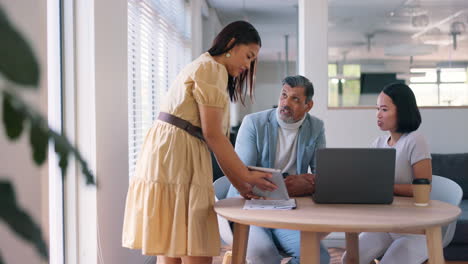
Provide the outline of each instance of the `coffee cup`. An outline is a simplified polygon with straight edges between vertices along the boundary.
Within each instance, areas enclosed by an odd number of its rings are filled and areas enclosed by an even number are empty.
[[[418,179],[414,179],[412,183],[414,200],[414,204],[417,206],[427,206],[429,203],[430,197],[431,185],[429,180],[425,178],[422,178]]]

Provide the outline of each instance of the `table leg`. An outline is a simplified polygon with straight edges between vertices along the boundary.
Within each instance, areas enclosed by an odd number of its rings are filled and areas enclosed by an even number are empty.
[[[442,237],[441,233],[441,229],[440,225],[435,227],[431,227],[426,229],[427,250],[428,250],[428,263],[431,264],[444,264],[445,262],[443,254]]]
[[[232,254],[232,264],[245,264],[246,252],[248,241],[249,229],[249,225],[245,225],[237,223],[234,223],[233,245]]]
[[[349,233],[347,232],[345,236],[346,238],[346,263],[349,264],[355,264],[359,263],[359,250],[358,233]]]
[[[320,264],[320,243],[319,234],[315,232],[313,232],[301,231],[301,236],[300,263],[303,264]]]

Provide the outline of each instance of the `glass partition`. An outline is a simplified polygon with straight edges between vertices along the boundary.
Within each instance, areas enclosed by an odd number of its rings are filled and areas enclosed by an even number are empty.
[[[468,106],[468,1],[454,0],[437,1],[411,0],[404,1],[398,0],[377,1],[363,0],[354,1],[344,0],[329,0],[329,26],[328,107],[362,107],[375,105],[377,96],[385,85],[395,82],[407,83],[414,90],[419,106]]]

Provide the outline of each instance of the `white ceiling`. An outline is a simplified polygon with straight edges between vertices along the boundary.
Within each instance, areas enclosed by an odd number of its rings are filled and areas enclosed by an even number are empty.
[[[282,59],[284,60],[285,43],[285,35],[289,35],[289,57],[295,60],[297,43],[296,39],[297,33],[297,0],[208,0],[209,5],[217,10],[218,15],[223,25],[239,19],[247,20],[253,24],[259,32],[262,39],[262,48],[260,52],[260,60],[277,60],[278,56],[278,52],[281,52]]]
[[[329,0],[329,55],[330,61],[344,60],[351,61],[402,60],[409,60],[409,53],[414,54],[413,61],[468,61],[468,0]],[[244,19],[249,21],[258,29],[263,41],[263,45],[260,55],[263,60],[278,60],[278,53],[282,53],[280,58],[284,61],[285,45],[284,35],[289,35],[289,58],[295,61],[297,42],[297,0],[208,0],[209,5],[216,9],[223,25],[235,20]],[[465,27],[465,32],[457,36],[457,50],[452,49],[452,38],[450,34],[450,25],[455,21],[462,22]],[[420,46],[424,42],[436,41],[436,45],[446,41],[445,45],[425,48],[436,48],[436,51],[428,55],[416,55],[420,50],[414,48],[415,44]],[[407,56],[397,57],[384,55],[387,48],[398,45],[405,45],[401,47],[391,47],[397,52],[404,51]],[[426,17],[428,21],[428,26],[416,27],[412,25],[412,18],[419,15],[426,15],[418,20],[423,22]],[[431,35],[422,32],[437,32]],[[416,33],[424,36],[416,38]],[[370,51],[367,47],[370,42]]]

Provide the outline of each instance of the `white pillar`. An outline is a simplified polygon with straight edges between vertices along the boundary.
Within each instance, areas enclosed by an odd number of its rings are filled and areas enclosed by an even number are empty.
[[[202,0],[192,0],[190,1],[191,11],[191,29],[192,55],[192,59],[196,58],[203,52],[202,48],[203,44],[202,38],[203,34],[202,25],[202,15],[201,11],[202,5]]]
[[[60,39],[61,35],[60,28],[60,3],[56,0],[51,1],[47,1],[47,62],[48,98],[48,115],[47,113],[48,125],[57,132],[61,134],[62,121],[61,96],[62,98],[61,88],[60,49]],[[48,150],[49,180],[49,264],[56,264],[64,263],[63,228],[63,199],[62,178],[61,171],[58,165],[59,161],[59,157],[54,151],[54,145],[49,143]]]
[[[298,23],[299,27],[298,38],[298,59],[299,65],[298,74],[303,75],[309,79],[313,84],[315,89],[314,102],[314,107],[312,111],[318,117],[323,119],[327,111],[328,97],[328,46],[327,42],[328,12],[328,0],[298,0],[298,7],[299,19]]]
[[[87,0],[83,1],[77,1],[74,6],[75,10],[75,59],[75,87],[76,91],[70,91],[67,86],[65,96],[76,96],[76,120],[65,120],[66,131],[70,131],[70,122],[76,121],[76,143],[83,156],[88,163],[89,168],[95,173],[96,169],[96,99],[95,95],[96,91],[95,74],[95,13],[94,0]],[[70,195],[76,195],[76,208],[66,208],[66,217],[75,217],[76,220],[75,225],[77,236],[72,233],[66,236],[67,245],[77,245],[78,247],[76,254],[68,250],[65,252],[73,255],[66,255],[66,263],[88,263],[93,264],[97,263],[98,256],[97,229],[97,188],[90,186],[86,186],[79,167],[75,172],[69,173],[76,173],[76,177],[68,179],[66,183],[69,190],[69,184],[74,185],[74,189],[78,193],[65,193],[66,197],[70,199]],[[70,111],[74,111],[67,104],[66,109],[66,116],[70,117]],[[72,200],[67,200],[67,206],[71,206]],[[66,229],[69,233],[69,227],[66,223]]]

